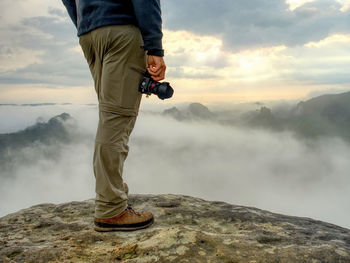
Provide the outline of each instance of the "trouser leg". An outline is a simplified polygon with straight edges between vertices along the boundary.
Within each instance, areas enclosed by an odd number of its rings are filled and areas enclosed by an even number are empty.
[[[93,160],[94,172],[96,180],[96,197],[95,216],[99,218],[110,218],[120,213],[126,208],[127,202],[127,196],[124,191],[123,186],[123,167],[129,151],[128,140],[136,120],[136,116],[124,116],[117,113],[107,112],[100,106],[100,118],[95,143],[94,159]]]
[[[95,142],[95,148],[93,162],[94,171],[96,182],[95,216],[102,219],[114,217],[122,212],[127,205],[127,197],[123,190],[123,166],[129,150],[128,143],[129,137],[134,127],[139,108],[141,97],[141,93],[138,92],[138,86],[142,76],[142,71],[146,69],[145,51],[141,48],[142,40],[140,32],[135,26],[127,25],[123,26],[109,26],[96,29],[87,34],[80,37],[80,42],[95,82],[95,87],[99,102],[99,122]]]

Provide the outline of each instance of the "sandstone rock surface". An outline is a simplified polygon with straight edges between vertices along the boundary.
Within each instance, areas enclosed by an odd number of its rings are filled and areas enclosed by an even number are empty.
[[[139,263],[158,262],[222,262],[226,263],[243,262],[257,263],[262,262],[311,262],[315,263],[320,262],[350,262],[350,230],[327,223],[311,219],[281,215],[253,208],[233,205],[221,202],[211,202],[192,197],[175,195],[130,195],[130,203],[137,209],[153,211],[156,218],[155,224],[150,228],[134,232],[97,233],[92,228],[94,200],[61,204],[41,204],[0,218],[0,262],[121,262],[135,262]]]

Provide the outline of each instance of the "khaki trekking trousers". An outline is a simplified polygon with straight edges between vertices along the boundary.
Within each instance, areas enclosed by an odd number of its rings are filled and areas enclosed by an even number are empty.
[[[94,82],[99,104],[99,122],[95,142],[93,165],[96,182],[95,217],[103,219],[114,217],[124,211],[127,205],[127,197],[123,189],[123,165],[129,150],[128,141],[136,120],[142,95],[138,90],[138,86],[146,67],[146,56],[140,31],[135,25],[112,25],[98,28],[79,37],[79,41],[90,69]]]

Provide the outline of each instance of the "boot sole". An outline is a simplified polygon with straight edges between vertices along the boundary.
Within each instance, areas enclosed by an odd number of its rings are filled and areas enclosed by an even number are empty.
[[[130,226],[126,227],[120,226],[106,227],[94,226],[94,230],[98,232],[105,232],[122,231],[133,231],[142,229],[146,228],[150,226],[154,223],[154,218],[152,218],[152,220],[148,223],[144,225],[134,227]]]

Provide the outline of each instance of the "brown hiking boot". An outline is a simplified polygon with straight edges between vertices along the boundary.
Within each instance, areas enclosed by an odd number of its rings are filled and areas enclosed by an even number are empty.
[[[132,207],[128,206],[121,214],[115,217],[107,219],[100,219],[95,217],[94,220],[95,227],[94,229],[99,232],[120,231],[131,231],[146,228],[150,226],[154,221],[153,214],[150,212],[138,212],[134,211]]]

